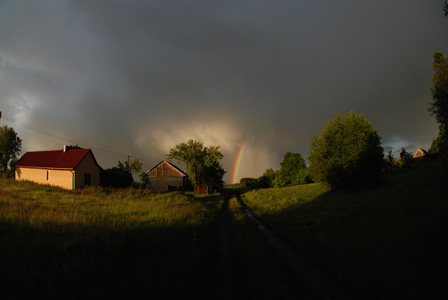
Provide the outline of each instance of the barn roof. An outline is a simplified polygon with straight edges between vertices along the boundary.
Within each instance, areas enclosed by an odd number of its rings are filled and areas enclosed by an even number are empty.
[[[63,150],[37,151],[27,152],[19,159],[15,165],[19,167],[41,168],[58,169],[62,169],[73,170],[78,164],[92,149],[70,149],[65,151]],[[95,163],[96,161],[94,157]]]
[[[172,161],[169,161],[163,160],[147,172],[146,171],[146,175],[150,174],[151,172],[162,164],[165,163],[172,167],[176,170],[180,172],[183,176],[187,177],[189,175],[175,165],[170,162]]]

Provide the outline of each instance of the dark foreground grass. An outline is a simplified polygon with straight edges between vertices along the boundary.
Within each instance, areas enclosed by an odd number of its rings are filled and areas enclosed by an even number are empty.
[[[150,194],[143,191],[115,191],[99,189],[90,189],[73,192],[8,180],[0,179],[0,287],[2,299],[109,299],[113,298],[124,299],[208,299],[211,293],[210,274],[213,270],[210,253],[214,252],[214,241],[220,204],[219,198],[194,198],[175,193],[162,195]]]
[[[0,290],[2,299],[44,298],[49,299],[108,299],[113,298],[148,299],[211,299],[220,297],[216,290],[219,255],[217,249],[223,200],[221,196],[203,197],[173,193],[158,195],[136,190],[117,191],[100,189],[89,189],[73,192],[0,178]],[[448,261],[448,236],[447,183],[439,179],[440,174],[436,164],[388,176],[383,185],[375,189],[346,192],[330,191],[320,184],[248,192],[244,196],[245,201],[274,229],[297,246],[310,257],[334,272],[344,281],[374,299],[445,299],[446,294]],[[296,285],[284,262],[266,242],[235,201],[231,198],[229,206],[229,230],[232,247],[232,273],[235,295],[241,299],[307,299],[307,292]]]
[[[352,192],[330,191],[320,184],[249,192],[245,194],[244,198],[257,214],[279,233],[292,242],[310,257],[337,274],[343,280],[366,295],[374,299],[446,299],[448,282],[448,205],[447,182],[443,180],[437,162],[411,171],[387,175],[379,188]]]
[[[257,228],[255,224],[247,217],[241,205],[237,202],[236,198],[232,198],[229,204],[229,208],[231,215],[230,232],[233,249],[232,253],[235,266],[235,280],[237,283],[239,291],[239,299],[315,299],[311,293],[304,286],[297,282],[284,257],[278,255],[275,250]]]

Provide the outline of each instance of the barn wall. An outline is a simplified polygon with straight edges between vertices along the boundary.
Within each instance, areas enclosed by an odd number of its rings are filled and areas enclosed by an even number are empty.
[[[26,180],[34,182],[41,184],[46,184],[60,187],[66,189],[73,189],[73,171],[67,170],[39,169],[20,167],[16,167],[15,174],[15,180]],[[49,173],[49,180],[47,180],[47,170]]]
[[[182,177],[148,177],[149,182],[146,186],[147,189],[149,189],[157,191],[167,191],[167,186],[174,187],[177,189],[183,189],[184,178]]]

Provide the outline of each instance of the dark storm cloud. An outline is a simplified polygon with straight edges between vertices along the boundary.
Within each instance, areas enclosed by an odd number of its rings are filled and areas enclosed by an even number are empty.
[[[163,159],[170,148],[191,138],[200,140],[207,145],[221,145],[225,158],[223,162],[230,178],[237,150],[245,143],[246,149],[240,176],[259,176],[267,167],[277,168],[285,151],[301,152],[306,157],[312,133],[319,134],[326,122],[337,114],[353,110],[364,115],[377,129],[385,144],[395,150],[410,145],[427,148],[437,133],[436,121],[427,114],[432,57],[435,49],[447,53],[448,19],[443,17],[443,1],[294,1],[44,1],[4,1],[0,6],[0,83],[2,110],[16,120],[87,145],[139,157],[148,168]],[[25,150],[58,147],[63,142],[22,130]],[[96,153],[101,164],[107,168],[124,159],[109,153]]]

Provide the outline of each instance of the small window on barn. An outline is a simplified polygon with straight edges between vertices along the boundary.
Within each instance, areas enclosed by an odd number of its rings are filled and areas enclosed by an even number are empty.
[[[50,179],[50,172],[51,171],[47,170],[46,179],[48,182]]]
[[[91,185],[91,174],[84,174],[84,184],[87,185]]]

